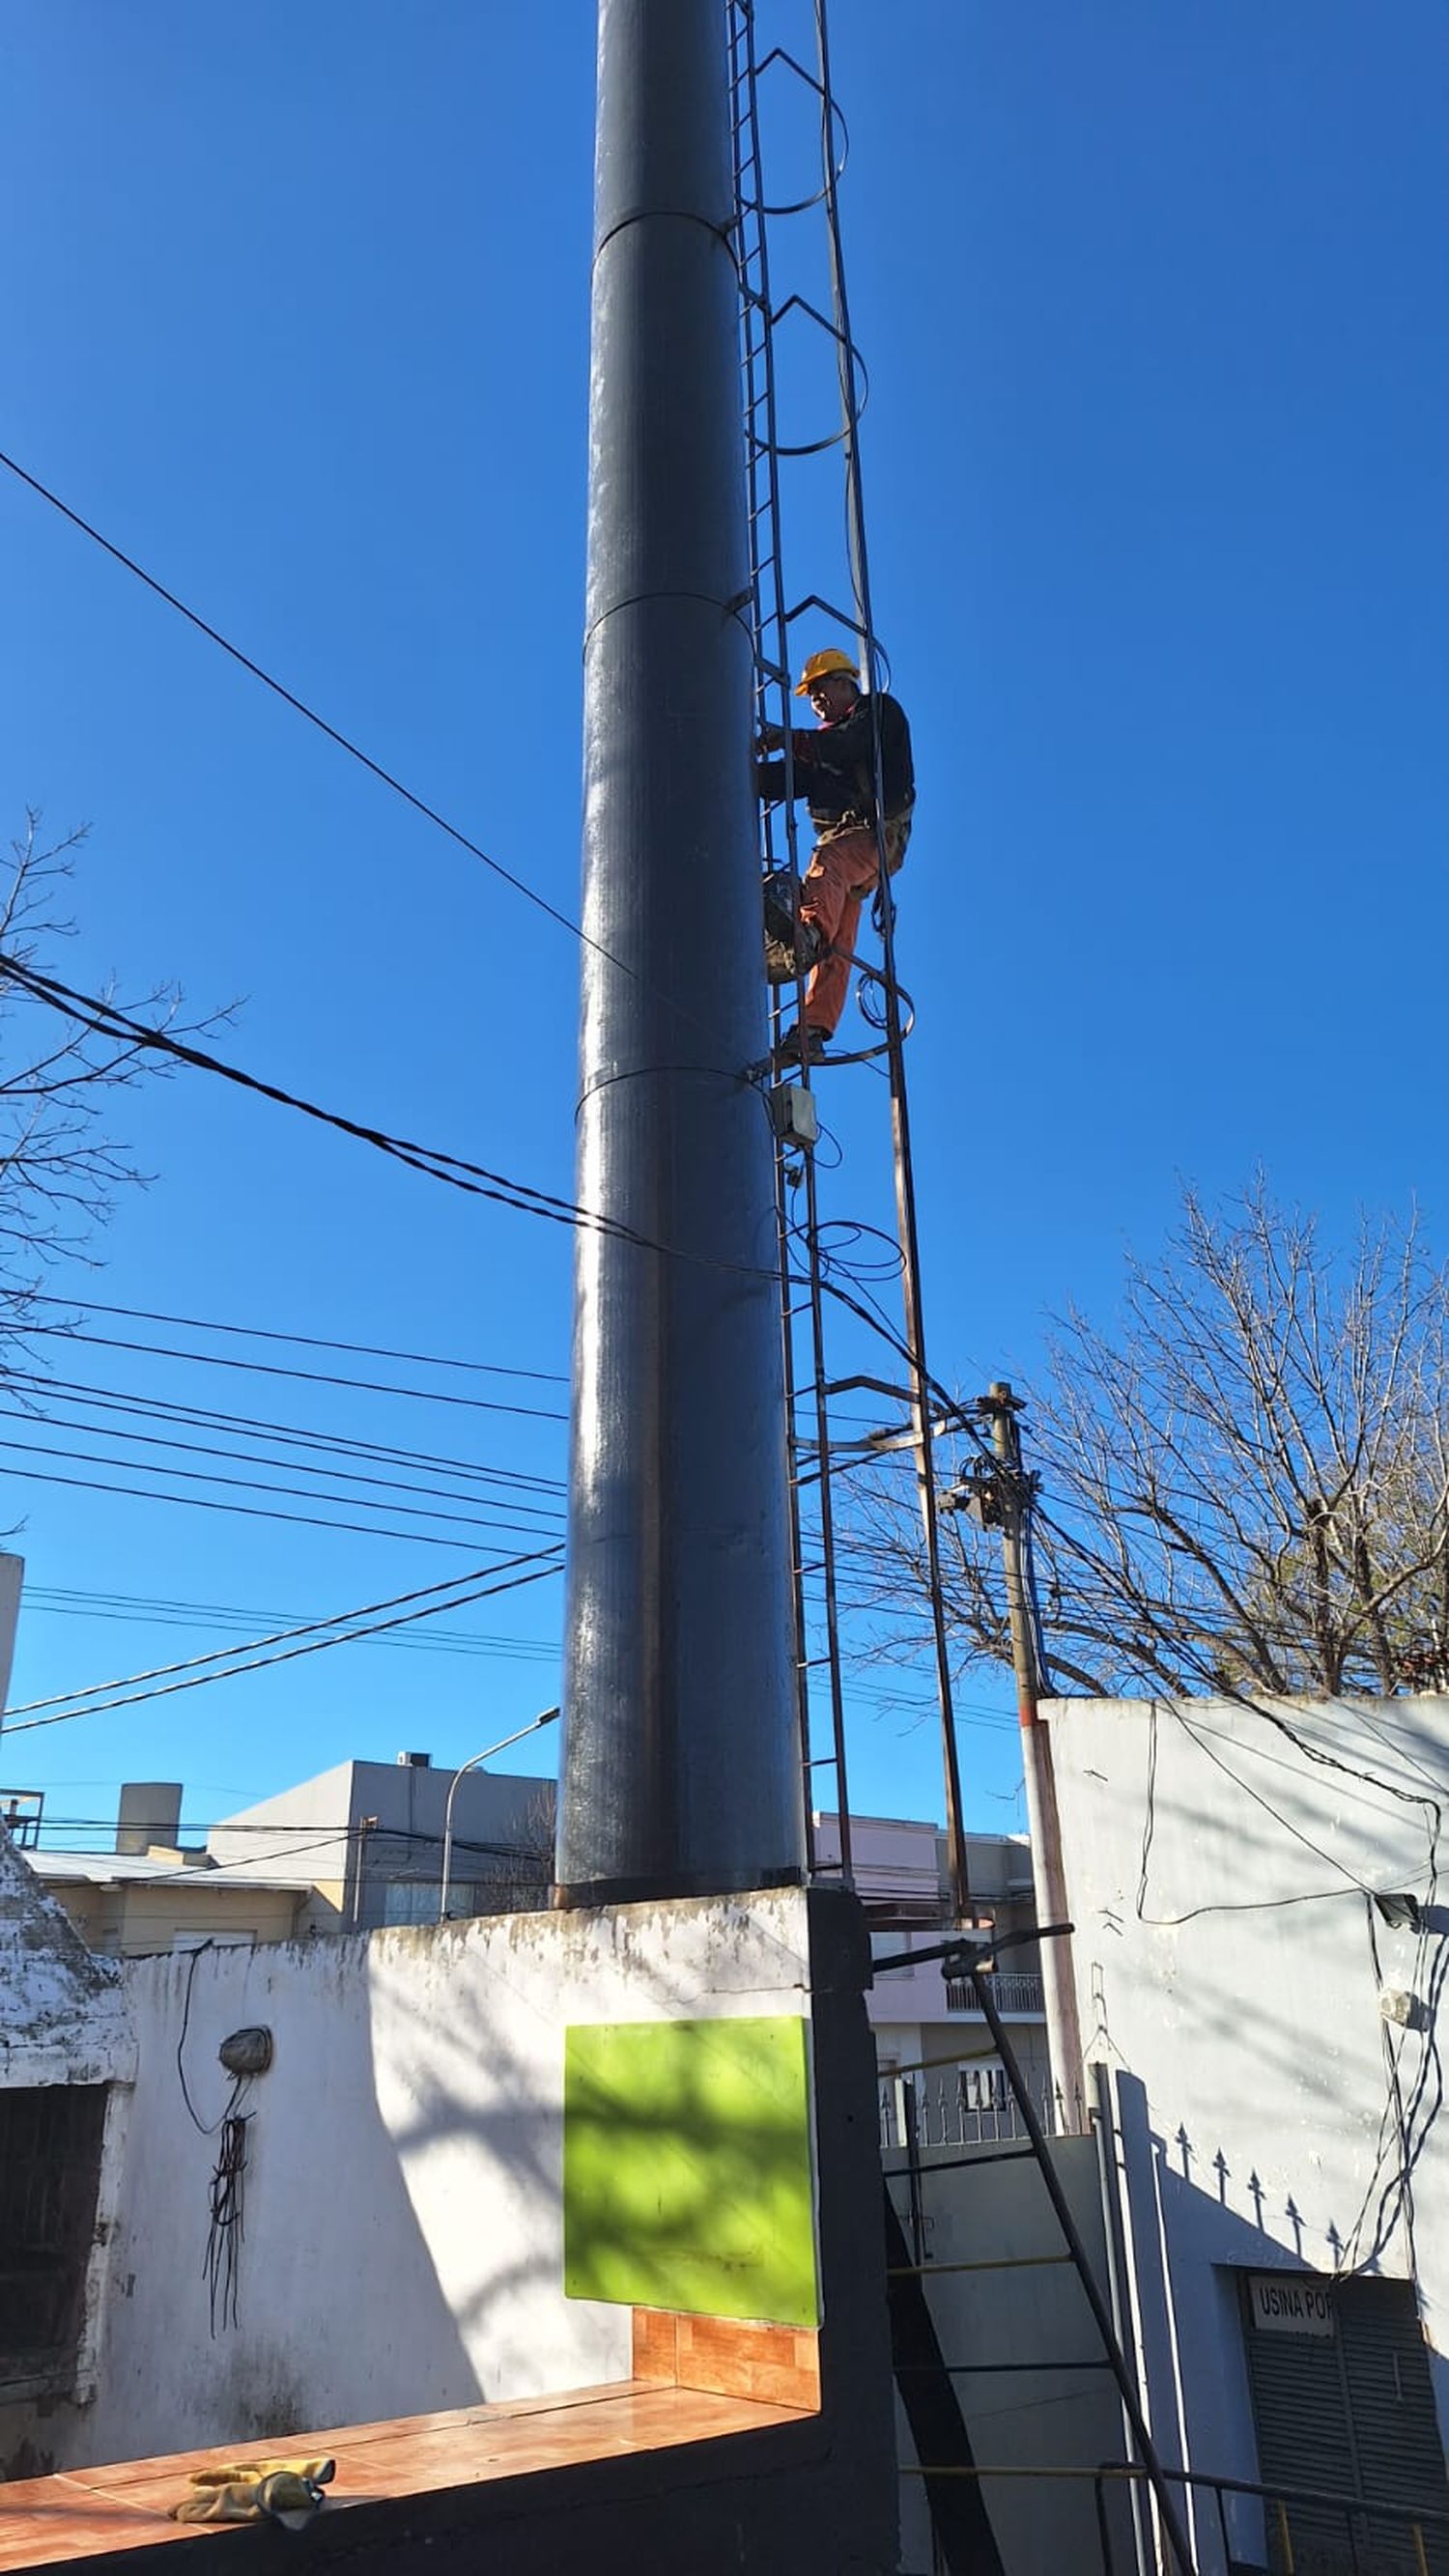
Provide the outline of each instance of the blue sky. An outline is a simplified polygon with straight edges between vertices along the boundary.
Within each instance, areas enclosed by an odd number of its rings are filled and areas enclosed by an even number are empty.
[[[853,138],[843,198],[854,322],[872,372],[864,454],[877,614],[915,730],[922,803],[901,899],[900,968],[919,1005],[911,1071],[933,1365],[968,1387],[1006,1371],[1029,1388],[1045,1313],[1073,1301],[1110,1318],[1125,1243],[1150,1252],[1171,1220],[1179,1175],[1231,1190],[1255,1164],[1346,1233],[1359,1206],[1420,1204],[1445,1241],[1440,1011],[1449,669],[1445,123],[1449,35],[1431,1],[1274,0],[1179,12],[1146,0],[833,0],[834,69]],[[0,443],[563,911],[576,906],[593,19],[586,1],[332,0],[196,10],[177,0],[11,0],[1,20],[8,361]],[[240,1000],[227,1051],[285,1085],[571,1196],[576,953],[571,941],[285,711],[18,486],[0,475],[5,812],[92,823],[61,972],[83,988],[180,980],[194,1009]],[[453,1194],[185,1074],[133,1103],[123,1130],[155,1184],[124,1199],[85,1291],[111,1303],[550,1373],[567,1368],[569,1235]],[[365,1645],[12,1740],[4,1783],[45,1786],[55,1816],[107,1816],[122,1777],[182,1776],[197,1821],[349,1755],[465,1757],[553,1696],[558,1587],[542,1585],[442,1623],[511,1642],[495,1656]],[[475,1562],[468,1549],[286,1525],[12,1479],[0,1450],[0,1511],[19,1520],[32,1591],[223,1605],[251,1617],[211,1630],[34,1605],[24,1616],[11,1700],[19,1703],[432,1582]],[[547,1478],[563,1472],[562,1425],[75,1345],[57,1376]],[[851,1712],[856,1805],[924,1814],[940,1806],[934,1737],[874,1689]],[[824,1106],[845,1155],[828,1212],[887,1221],[880,1086],[842,1070]],[[841,590],[839,483],[829,462],[789,469],[787,542],[795,592]],[[1014,1734],[997,1681],[971,1677],[962,1746],[973,1822],[1014,1822]],[[558,1410],[562,1387],[397,1367],[397,1383]],[[136,1327],[137,1336],[361,1376],[386,1366]],[[789,377],[802,435],[830,423],[831,377],[803,350]],[[760,0],[770,39],[805,48],[805,0]],[[782,99],[772,127],[787,182],[811,156]],[[807,282],[820,247],[803,229],[778,256]],[[129,1455],[91,1430],[18,1435]]]

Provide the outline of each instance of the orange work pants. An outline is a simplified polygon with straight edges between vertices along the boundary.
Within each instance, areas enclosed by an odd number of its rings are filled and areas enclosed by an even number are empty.
[[[834,1035],[845,1005],[862,903],[879,881],[879,843],[875,826],[851,825],[821,832],[802,883],[800,914],[816,926],[828,950],[812,972],[806,987],[804,1016],[807,1026],[828,1038]],[[904,818],[887,820],[884,829],[888,866],[893,874],[903,857],[910,822]]]

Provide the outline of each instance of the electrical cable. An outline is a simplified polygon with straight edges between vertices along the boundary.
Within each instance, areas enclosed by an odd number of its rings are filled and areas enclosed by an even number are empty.
[[[176,2052],[177,2071],[184,2103],[195,2128],[204,2136],[214,2135],[221,2124],[221,2118],[210,2127],[202,2122],[191,2099],[184,2068],[184,2050],[189,2024],[193,1988],[197,1965],[203,1952],[216,1945],[208,1937],[194,1948],[189,1962],[183,2002],[183,2010]]]
[[[152,1433],[127,1430],[119,1421],[76,1419],[60,1414],[0,1404],[0,1419],[31,1429],[64,1430],[88,1435],[119,1438],[127,1444],[223,1459],[233,1464],[274,1467],[311,1477],[328,1476],[341,1483],[366,1485],[392,1494],[435,1495],[442,1501],[470,1504],[480,1519],[488,1521],[505,1505],[516,1516],[556,1521],[562,1516],[558,1504],[524,1503],[509,1494],[461,1490],[433,1481],[424,1484],[343,1468],[329,1458],[326,1464],[313,1464],[308,1457],[275,1456],[230,1444],[219,1445],[182,1438],[176,1426]],[[333,1494],[331,1500],[348,1499]]]
[[[296,1612],[246,1610],[237,1605],[223,1605],[27,1586],[25,1593],[26,1615],[50,1615],[184,1630],[241,1628],[249,1631],[260,1622],[306,1624]],[[402,1648],[463,1655],[483,1655],[492,1660],[556,1661],[560,1651],[559,1642],[460,1630],[441,1630],[389,1640]]]
[[[647,977],[619,957],[521,877],[488,854],[472,838],[230,640],[9,454],[0,450],[0,465],[194,628],[421,817],[586,948],[700,1028],[706,1025],[691,1007],[653,986]]]
[[[389,1494],[437,1494],[441,1502],[462,1502],[473,1507],[465,1517],[482,1526],[514,1526],[515,1520],[501,1521],[497,1515],[503,1498],[480,1497],[447,1487],[419,1485],[396,1478],[380,1477],[328,1464],[314,1466],[305,1459],[275,1458],[232,1447],[220,1447],[156,1433],[130,1431],[121,1427],[20,1410],[0,1404],[0,1419],[33,1426],[120,1438],[128,1444],[224,1459],[233,1464],[273,1466],[314,1477],[326,1476],[343,1483],[371,1486]],[[151,1462],[102,1459],[89,1452],[51,1451],[45,1453],[85,1458],[88,1463],[151,1468]],[[511,1512],[535,1519],[560,1520],[560,1509],[514,1503]],[[396,1508],[416,1517],[458,1518],[401,1504],[372,1504],[363,1499],[362,1508]],[[156,1466],[155,1473],[203,1474],[206,1482],[231,1483],[246,1481],[172,1467],[169,1462]],[[295,1497],[308,1491],[290,1486],[262,1486],[256,1489],[283,1492]],[[27,1447],[31,1445],[0,1440],[0,1447]],[[342,1501],[352,1499],[330,1494],[319,1499]]]
[[[305,1489],[264,1479],[231,1476],[214,1469],[195,1471],[168,1461],[154,1470],[188,1482],[206,1483],[233,1489],[276,1494],[299,1499],[344,1501],[352,1508],[394,1512],[403,1516],[482,1531],[491,1526],[482,1508],[460,1513],[441,1508],[403,1504],[394,1499],[374,1503],[364,1496],[312,1495]],[[0,1450],[127,1470],[133,1473],[146,1471],[148,1463],[49,1443],[20,1441],[0,1436]],[[123,1437],[145,1436],[118,1434]]]
[[[65,1298],[37,1290],[25,1291],[25,1304],[38,1303],[133,1320],[142,1320],[209,1333],[282,1343],[303,1348],[338,1351],[350,1355],[375,1357],[441,1369],[568,1385],[567,1374],[337,1340],[333,1338],[142,1309],[91,1299]]]
[[[54,1715],[27,1718],[4,1732],[17,1734],[188,1691],[374,1635],[435,1615],[434,1608],[422,1607],[365,1627],[358,1627],[236,1664],[221,1673],[206,1673],[170,1682],[157,1689],[145,1689]],[[509,1580],[473,1589],[446,1606],[455,1609],[522,1588],[562,1572],[561,1550],[551,1552],[552,1562],[539,1564],[537,1554],[504,1561],[511,1566],[533,1566],[533,1571],[512,1574]]]
[[[202,1655],[5,1708],[3,1723],[9,1729],[18,1718],[148,1682],[263,1649],[348,1622],[455,1592],[461,1585],[480,1579],[498,1568],[484,1565],[452,1578],[359,1606],[355,1609],[281,1628],[274,1633]],[[454,1606],[451,1602],[438,1601],[440,1610]]]
[[[423,1174],[473,1195],[562,1225],[602,1232],[644,1251],[748,1277],[775,1277],[763,1265],[721,1261],[660,1242],[605,1214],[507,1179],[486,1167],[385,1132],[322,1107],[115,1009],[96,997],[80,993],[0,952],[0,971],[69,1018],[113,1036],[119,1033],[190,1067],[207,1072],[347,1135]],[[887,1342],[929,1392],[949,1410],[962,1432],[984,1448],[980,1430],[918,1359],[899,1332],[832,1279],[821,1279],[821,1288]],[[481,1406],[482,1399],[427,1395],[424,1400]],[[248,1362],[234,1365],[259,1371],[265,1364]],[[68,1338],[101,1341],[105,1337],[77,1334]],[[303,1376],[311,1374],[273,1369],[271,1374]],[[481,1407],[527,1413],[530,1408]],[[120,1344],[142,1351],[156,1346]]]
[[[631,972],[587,935],[580,926],[527,883],[489,855],[479,845],[261,666],[6,452],[0,451],[0,465],[258,681],[425,819],[554,922],[624,971]]]
[[[193,1352],[170,1345],[159,1345],[59,1326],[27,1323],[20,1328],[24,1337],[37,1334],[79,1344],[177,1360],[233,1372],[266,1375],[287,1380],[404,1397],[413,1400],[542,1421],[567,1422],[567,1412],[462,1395],[454,1392],[409,1388],[207,1352]]]
[[[401,1138],[323,1107],[131,1016],[96,996],[84,994],[42,974],[7,952],[0,952],[0,973],[71,1021],[111,1038],[123,1037],[196,1070],[201,1070],[342,1133],[410,1167],[474,1195],[571,1226],[579,1224],[644,1244],[631,1228],[463,1158]]]
[[[469,1476],[525,1491],[564,1495],[565,1479],[366,1440],[355,1434],[333,1432],[186,1403],[179,1399],[125,1393],[92,1383],[12,1371],[7,1372],[6,1383],[12,1390],[48,1396],[56,1393],[98,1409],[164,1422],[172,1419],[187,1428],[215,1429],[245,1437],[270,1437],[292,1445],[324,1449],[377,1462],[411,1467],[420,1471]]]
[[[9,1479],[115,1495],[261,1520],[277,1524],[336,1530],[430,1547],[465,1548],[469,1542],[416,1531],[405,1531],[315,1514],[291,1513],[193,1495],[179,1495],[146,1488],[11,1466],[4,1471]]]

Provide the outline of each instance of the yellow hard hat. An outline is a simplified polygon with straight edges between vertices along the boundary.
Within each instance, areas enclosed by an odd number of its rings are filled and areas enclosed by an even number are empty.
[[[847,675],[858,680],[858,666],[848,653],[836,646],[815,652],[806,659],[801,677],[793,693],[798,696],[807,696],[812,688],[820,679],[837,674]]]

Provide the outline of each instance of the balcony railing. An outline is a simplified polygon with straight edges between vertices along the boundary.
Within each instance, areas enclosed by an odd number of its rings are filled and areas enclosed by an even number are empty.
[[[899,2075],[881,2074],[877,2091],[882,2152],[905,2150],[914,2154],[930,2149],[983,2146],[1026,2141],[1028,2134],[1001,2065],[972,2063],[961,2066],[926,2067]],[[1046,2074],[1040,2070],[1030,2078],[1035,2109],[1044,2131],[1055,2135],[1063,2125]]]
[[[1042,1978],[1036,1971],[995,1972],[990,1979],[990,1990],[998,2012],[1005,2016],[1042,2015],[1044,2010]],[[945,1978],[947,2009],[954,2012],[978,2012],[980,2008],[970,1979]]]

